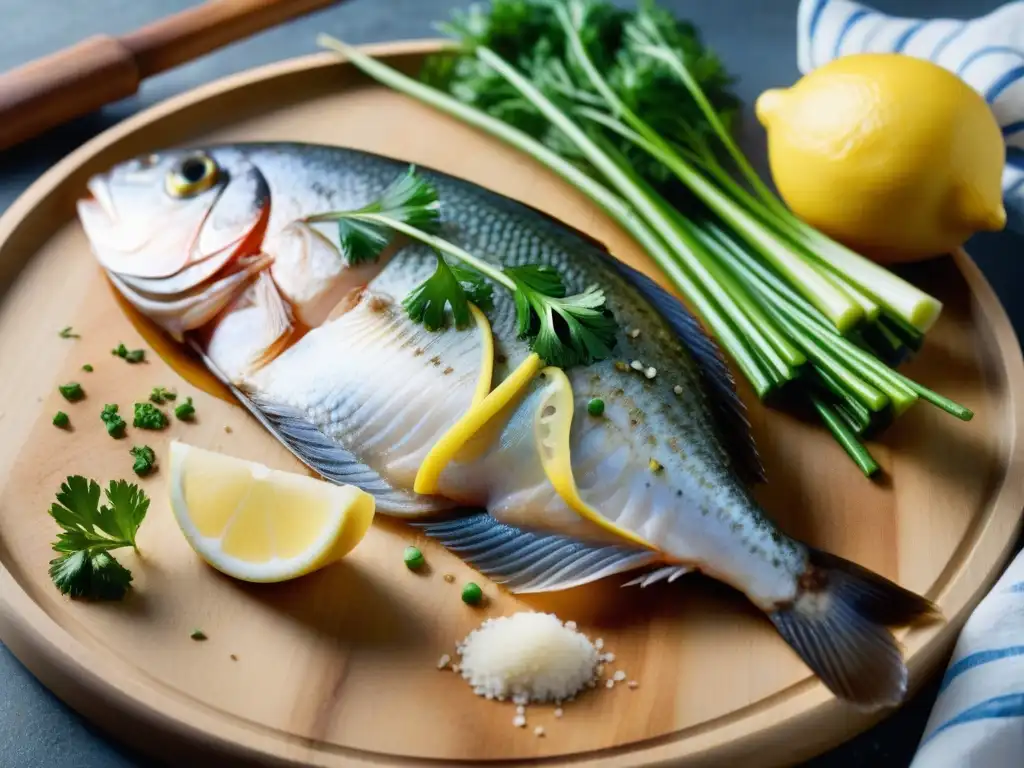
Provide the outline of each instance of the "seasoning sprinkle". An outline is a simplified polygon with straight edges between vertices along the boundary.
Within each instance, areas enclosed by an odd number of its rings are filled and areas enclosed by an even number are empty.
[[[232,653],[231,655],[230,653],[230,658],[232,661],[236,661],[238,660],[238,656],[236,654]]]
[[[521,715],[516,715],[513,719],[513,724],[515,727],[522,728],[526,726],[526,720],[525,716]]]
[[[657,369],[652,366],[647,368],[644,372],[645,377],[648,379],[653,379],[657,374]]]
[[[673,392],[677,395],[681,395],[683,392],[683,388],[682,386],[677,384],[673,388]]]
[[[653,458],[649,460],[649,467],[651,471],[655,473],[659,473],[663,471],[664,467],[661,463]]]
[[[615,653],[609,652],[604,655],[604,661],[608,663],[613,663],[616,658]]]
[[[190,638],[195,641],[204,641],[207,639],[207,635],[200,629],[196,628],[190,632]]]
[[[560,707],[554,710],[554,715],[557,719],[562,717],[564,713],[563,709]]]
[[[447,573],[443,575],[443,580],[447,583],[454,583],[455,579],[454,574]]]
[[[615,682],[613,679],[609,679],[606,683],[606,689],[610,689],[614,688]]]
[[[524,715],[525,713],[525,706],[521,704],[516,706],[516,713],[520,715]]]
[[[75,402],[82,399],[85,395],[84,391],[80,384],[76,382],[68,382],[70,383],[58,387],[60,393],[64,398],[70,402]]]
[[[594,643],[594,647],[598,650],[602,650],[604,646],[604,642],[603,638],[598,637]]]
[[[74,332],[72,326],[66,326],[60,330],[58,334],[60,338],[68,339],[71,338],[80,338],[80,335]]]
[[[638,338],[641,332],[639,328],[630,329],[629,336],[634,339]]]
[[[634,360],[630,362],[630,367],[634,370],[639,372],[644,370],[644,364],[639,360]]]
[[[53,425],[63,429],[69,426],[70,421],[68,415],[62,411],[57,411],[53,417],[52,421]]]
[[[570,620],[570,621],[565,622],[564,626],[568,629],[571,630],[576,630],[577,628],[577,623],[574,621]]]
[[[228,425],[224,425],[223,429],[225,433],[230,434],[232,433],[232,428]]]
[[[635,690],[638,686],[639,685],[637,681],[635,680],[630,680],[627,684],[628,688]]]
[[[612,680],[616,682],[620,682],[626,680],[626,674],[623,670],[619,670],[614,673]]]
[[[614,364],[615,369],[620,372],[626,372],[629,370],[629,366],[625,362],[621,361],[616,361]]]
[[[84,364],[81,369],[85,372],[93,372],[94,368],[91,364]]]
[[[444,654],[438,659],[437,666],[438,670],[443,670],[450,664],[451,660],[451,656],[448,654]]]
[[[541,726],[537,726],[534,730],[535,736],[539,737],[543,737],[545,734],[545,729]]]

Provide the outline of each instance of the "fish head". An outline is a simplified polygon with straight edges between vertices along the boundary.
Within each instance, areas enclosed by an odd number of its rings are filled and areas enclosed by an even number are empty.
[[[261,250],[270,208],[269,188],[260,170],[240,150],[229,148],[172,150],[136,157],[88,180],[89,195],[78,202],[78,214],[93,252],[120,293],[141,312],[180,340],[184,332],[204,325],[247,288],[257,274],[271,264]]]
[[[78,214],[94,252],[105,269],[120,275],[150,279],[169,278],[190,266],[232,250],[238,251],[258,228],[269,205],[269,189],[258,168],[240,152],[226,148],[209,150],[178,150],[139,156],[91,178],[87,185],[90,196],[78,202]]]

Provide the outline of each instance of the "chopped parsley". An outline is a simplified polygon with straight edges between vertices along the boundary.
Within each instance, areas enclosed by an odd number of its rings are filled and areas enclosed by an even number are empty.
[[[129,350],[122,342],[117,347],[112,350],[111,354],[122,358],[129,363],[137,363],[144,361],[145,351],[142,349]]]
[[[123,437],[126,423],[118,412],[119,408],[117,404],[105,404],[100,416],[101,420],[105,425],[107,431],[110,436],[116,439]]]
[[[66,326],[60,330],[58,334],[60,338],[66,339],[73,338],[80,338],[79,334],[73,332],[73,328],[70,326]]]
[[[130,453],[134,457],[133,470],[138,476],[144,476],[150,473],[154,468],[156,464],[156,458],[155,453],[151,447],[145,446],[135,446],[130,449]]]
[[[53,417],[52,424],[60,428],[66,428],[70,425],[70,420],[67,414],[62,411],[57,411]]]
[[[174,409],[174,414],[179,420],[190,421],[194,419],[195,411],[191,397],[187,397],[184,402],[177,405]]]
[[[82,370],[86,372],[93,372],[94,368],[91,364],[85,364],[82,366]]]
[[[60,385],[58,388],[61,395],[70,402],[75,402],[81,400],[85,395],[84,391],[80,384],[76,382],[71,382],[64,385]]]
[[[148,402],[138,403],[134,403],[134,411],[133,426],[137,428],[153,430],[159,430],[165,428],[168,423],[167,415],[152,404]]]
[[[60,556],[50,562],[49,573],[54,583],[61,592],[72,597],[102,600],[122,599],[131,586],[132,574],[110,554],[110,550],[127,547],[136,548],[136,534],[148,511],[149,499],[139,488],[124,481],[112,481],[105,492],[106,504],[100,505],[100,485],[81,476],[69,476],[63,484],[48,512],[61,528],[52,547]]]
[[[148,399],[152,402],[158,404],[163,404],[168,401],[172,401],[176,399],[176,392],[158,386],[153,388]]]

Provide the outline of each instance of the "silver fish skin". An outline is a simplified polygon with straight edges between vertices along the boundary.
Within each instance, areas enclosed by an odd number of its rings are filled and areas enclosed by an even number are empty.
[[[444,238],[503,267],[542,263],[559,271],[570,294],[598,284],[619,326],[614,358],[568,370],[573,406],[569,436],[572,473],[582,499],[601,519],[585,518],[549,482],[536,439],[554,383],[539,378],[501,414],[490,444],[444,468],[436,496],[415,494],[412,483],[429,452],[473,405],[484,364],[485,333],[478,326],[429,332],[405,314],[400,301],[434,271],[436,255],[420,244],[402,244],[373,264],[349,265],[337,250],[333,225],[304,223],[312,214],[358,208],[376,199],[406,168],[405,164],[356,151],[294,144],[256,144],[163,153],[131,162],[93,179],[78,209],[94,252],[126,298],[173,334],[198,346],[259,419],[301,458],[331,480],[361,484],[376,495],[379,511],[416,519],[456,507],[485,507],[490,516],[469,516],[427,526],[441,541],[496,580],[534,590],[564,588],[640,567],[659,566],[657,580],[695,569],[738,588],[771,618],[783,636],[836,694],[867,707],[899,702],[906,690],[906,668],[887,626],[902,624],[932,610],[929,602],[847,561],[810,548],[782,533],[759,508],[737,472],[742,447],[724,438],[720,413],[742,414],[742,406],[720,379],[728,375],[708,339],[676,316],[686,312],[660,289],[642,281],[577,233],[527,207],[441,173],[419,171],[435,186],[442,202]],[[496,287],[494,305],[487,313],[494,347],[493,389],[526,359],[530,348],[517,337],[514,305],[508,293]],[[606,405],[600,419],[587,414],[587,403],[597,397]],[[191,228],[188,234],[151,231],[156,227]],[[215,169],[213,179],[199,179],[200,167]]]

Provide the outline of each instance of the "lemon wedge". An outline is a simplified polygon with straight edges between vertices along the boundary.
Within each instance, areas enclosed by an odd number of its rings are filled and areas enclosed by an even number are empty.
[[[278,582],[302,576],[339,560],[356,546],[367,533],[375,512],[374,498],[357,487],[331,484],[311,477],[275,470],[259,464],[173,441],[170,448],[171,488],[171,507],[181,529],[194,550],[213,567],[234,578],[252,582]]]

